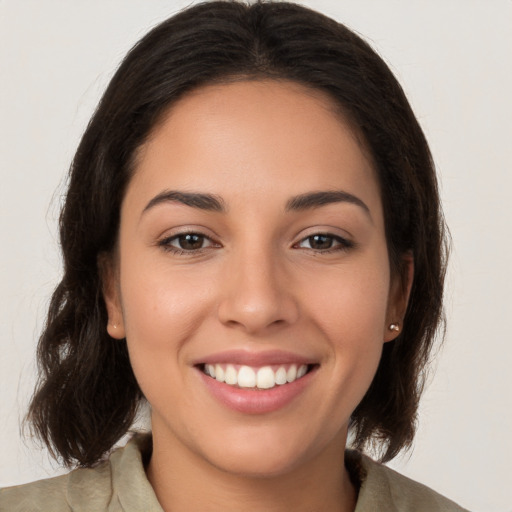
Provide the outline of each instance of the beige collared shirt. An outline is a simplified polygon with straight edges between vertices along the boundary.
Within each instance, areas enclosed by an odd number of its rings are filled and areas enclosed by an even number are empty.
[[[74,470],[68,474],[23,485],[0,489],[0,512],[163,512],[154,492],[146,477],[143,460],[149,457],[148,451],[151,447],[150,437],[146,435],[136,435],[125,447],[114,451],[108,461],[95,468]],[[346,463],[352,475],[361,482],[357,504],[355,512],[464,512],[464,509],[430,489],[405,477],[357,452],[347,450]]]

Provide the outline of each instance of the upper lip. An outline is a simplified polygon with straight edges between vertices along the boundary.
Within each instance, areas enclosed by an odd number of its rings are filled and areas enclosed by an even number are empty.
[[[316,364],[319,362],[312,358],[303,356],[295,353],[281,350],[270,350],[257,352],[239,349],[232,349],[225,351],[219,352],[207,355],[204,357],[193,362],[194,365],[209,364],[219,364],[228,363],[255,367],[259,367],[268,365],[291,364],[295,364],[299,365],[306,364]]]

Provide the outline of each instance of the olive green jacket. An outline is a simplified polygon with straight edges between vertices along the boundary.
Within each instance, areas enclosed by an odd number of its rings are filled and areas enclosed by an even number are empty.
[[[149,436],[137,435],[123,448],[114,451],[108,460],[94,469],[78,469],[64,475],[23,485],[0,489],[0,512],[159,512],[163,511],[145,474],[143,460],[147,460],[151,442]],[[465,510],[427,487],[415,482],[355,451],[347,451],[346,464],[352,476],[361,483],[355,512],[460,512]]]

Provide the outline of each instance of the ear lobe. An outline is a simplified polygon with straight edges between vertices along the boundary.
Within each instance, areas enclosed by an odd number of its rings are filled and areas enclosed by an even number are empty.
[[[102,294],[106,306],[108,318],[108,323],[106,327],[108,333],[112,338],[120,340],[125,338],[125,332],[123,316],[121,305],[119,284],[118,271],[117,266],[114,261],[114,257],[110,254],[103,253],[98,256],[98,269],[102,285]]]
[[[384,342],[393,341],[399,335],[403,328],[403,321],[406,312],[414,277],[414,259],[411,252],[406,252],[402,257],[402,261],[400,270],[396,275],[392,276],[388,301],[388,306],[384,336]]]

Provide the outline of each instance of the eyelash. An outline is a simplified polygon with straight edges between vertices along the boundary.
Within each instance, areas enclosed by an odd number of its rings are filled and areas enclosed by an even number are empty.
[[[157,245],[161,247],[164,251],[174,253],[172,254],[190,256],[199,254],[206,250],[210,248],[210,246],[216,247],[220,247],[220,244],[215,243],[210,237],[199,232],[193,231],[189,231],[185,232],[182,232],[163,239],[159,241]],[[171,245],[173,241],[177,241],[181,238],[187,237],[188,236],[195,236],[205,241],[207,241],[211,244],[207,247],[201,247],[197,249],[186,249],[175,247]]]
[[[200,254],[212,247],[220,247],[220,244],[216,243],[209,237],[199,232],[192,231],[179,233],[163,239],[156,244],[165,251],[178,255],[190,256]],[[320,232],[314,233],[302,239],[297,243],[293,245],[293,248],[310,250],[318,254],[329,254],[335,252],[341,252],[349,250],[355,247],[355,243],[340,236],[327,233]],[[208,247],[200,247],[196,249],[186,249],[175,247],[171,243],[187,236],[195,236],[199,238],[203,241],[209,241]],[[316,237],[324,237],[331,240],[331,244],[337,244],[325,249],[318,249],[303,247],[300,245],[309,240],[310,242]]]
[[[294,247],[306,249],[310,249],[316,253],[325,254],[336,252],[341,252],[346,251],[355,247],[355,243],[340,236],[327,233],[320,232],[318,233],[314,233],[300,240]],[[326,249],[304,248],[299,246],[306,241],[310,241],[316,237],[324,237],[331,240],[331,243],[335,243],[337,244]]]

